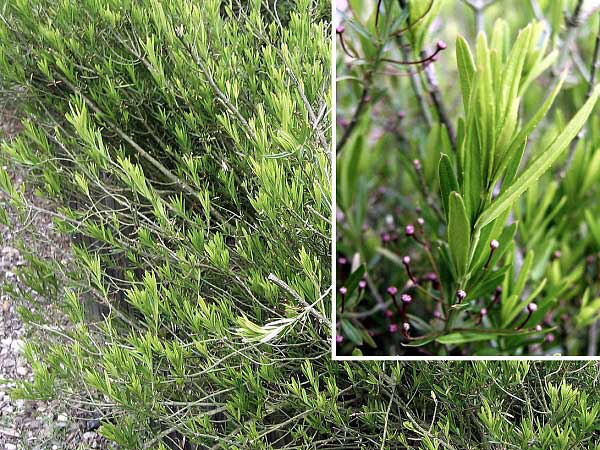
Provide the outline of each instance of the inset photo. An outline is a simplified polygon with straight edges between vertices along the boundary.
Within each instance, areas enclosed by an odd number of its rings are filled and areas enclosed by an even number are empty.
[[[600,118],[597,107],[600,34],[599,3],[583,1],[403,0],[355,1],[337,1],[334,19],[336,39],[335,284],[333,357],[437,358],[597,356],[600,324]]]

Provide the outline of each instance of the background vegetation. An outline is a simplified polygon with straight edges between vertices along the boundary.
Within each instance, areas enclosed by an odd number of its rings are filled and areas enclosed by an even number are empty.
[[[598,340],[600,242],[597,195],[600,161],[596,88],[600,39],[597,1],[538,1],[490,1],[378,2],[350,2],[339,11],[337,35],[337,281],[337,354],[414,355],[596,355]]]

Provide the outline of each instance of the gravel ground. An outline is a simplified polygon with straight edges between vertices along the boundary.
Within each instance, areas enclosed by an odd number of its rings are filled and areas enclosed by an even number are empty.
[[[11,398],[9,393],[15,379],[27,379],[32,376],[30,368],[22,355],[24,341],[29,337],[39,338],[40,334],[24,325],[16,311],[21,302],[9,294],[8,288],[18,286],[18,267],[26,263],[17,248],[19,241],[41,257],[69,261],[69,242],[54,231],[50,215],[38,212],[32,213],[23,224],[16,214],[8,208],[11,226],[0,225],[0,450],[30,450],[111,448],[93,429],[97,428],[98,420],[81,420],[82,412],[73,406],[68,408],[59,401],[25,401]],[[17,122],[7,113],[0,112],[0,140],[12,137],[18,132]],[[56,323],[63,320],[63,316],[48,302],[41,299],[37,307],[45,308],[44,314]],[[29,190],[26,195],[31,203],[43,209],[52,209],[47,202],[34,196]],[[21,183],[22,175],[7,168],[15,183]],[[31,229],[36,229],[37,239],[32,238]],[[0,208],[6,206],[0,193]]]

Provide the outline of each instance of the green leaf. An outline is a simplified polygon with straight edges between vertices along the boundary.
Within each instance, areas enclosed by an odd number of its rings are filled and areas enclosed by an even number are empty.
[[[443,204],[443,208],[446,214],[446,218],[448,219],[449,209],[449,198],[452,191],[459,192],[459,186],[456,175],[449,157],[445,154],[442,154],[440,158],[438,170],[442,203]]]
[[[597,247],[600,247],[600,225],[594,218],[590,210],[586,209],[584,213],[587,225],[593,237]]]
[[[462,36],[458,36],[456,42],[456,54],[459,77],[463,99],[463,103],[465,110],[465,114],[467,114],[467,105],[469,105],[469,99],[475,70],[475,66],[473,58],[467,42]]]
[[[566,126],[562,133],[560,133],[545,151],[514,181],[512,185],[497,198],[484,212],[477,221],[475,227],[479,229],[492,221],[507,209],[511,207],[515,200],[549,168],[556,160],[574,138],[585,123],[597,101],[600,93],[600,85],[597,85],[593,91],[591,96]]]
[[[463,200],[458,192],[454,192],[450,193],[449,210],[448,239],[450,254],[458,279],[460,280],[467,270],[470,245],[470,224],[466,212]]]
[[[533,330],[518,331],[509,329],[489,329],[485,330],[472,329],[468,330],[455,331],[437,338],[436,341],[445,345],[454,345],[477,341],[483,341],[495,339],[504,336],[524,336],[537,333],[537,331]]]
[[[423,346],[435,340],[440,335],[440,331],[432,334],[412,339],[407,343],[403,343],[402,345],[406,347],[418,347]]]
[[[524,150],[524,146],[527,140],[527,138],[545,116],[552,105],[561,88],[568,72],[564,71],[561,75],[556,86],[533,117],[529,121],[512,141],[508,149],[501,154],[497,160],[499,164],[495,165],[494,176],[494,182],[500,177],[505,169],[510,163],[515,164],[513,155],[520,150]],[[517,161],[517,169],[522,155],[522,151]]]
[[[363,345],[363,337],[361,331],[355,327],[352,323],[346,320],[342,320],[341,324],[341,328],[344,336],[357,345]]]
[[[347,296],[349,297],[354,291],[357,287],[359,282],[363,276],[365,272],[365,265],[360,265],[348,278],[344,286],[347,288]]]

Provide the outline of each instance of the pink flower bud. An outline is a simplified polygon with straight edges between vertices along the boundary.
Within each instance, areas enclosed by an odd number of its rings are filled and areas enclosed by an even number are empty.
[[[336,342],[338,343],[342,343],[344,340],[344,336],[340,335],[336,335]]]
[[[412,301],[412,297],[408,294],[404,294],[401,296],[401,300],[402,302],[407,304],[411,302]]]
[[[386,311],[385,309],[384,315],[388,318],[392,318],[394,314],[392,310],[388,309]]]
[[[467,293],[463,290],[459,290],[456,292],[456,296],[459,301],[461,301],[465,299],[467,295]]]
[[[366,288],[367,284],[366,280],[360,280],[358,283],[358,288],[362,290],[364,290]]]
[[[411,260],[409,256],[404,256],[402,259],[403,264],[407,265],[410,264]]]
[[[500,245],[498,241],[494,239],[494,240],[491,241],[490,244],[491,249],[493,250],[497,249]]]
[[[340,287],[339,289],[339,293],[342,295],[346,295],[347,291],[347,288],[345,287]]]
[[[437,47],[439,50],[443,50],[447,48],[447,44],[442,40],[439,40],[437,43]]]
[[[387,293],[392,296],[395,296],[398,292],[398,291],[397,287],[393,286],[391,286],[387,288]]]
[[[402,325],[403,330],[406,334],[410,329],[410,324],[408,322],[404,322]]]
[[[390,324],[388,328],[389,332],[392,333],[396,333],[398,330],[398,325],[396,324]]]
[[[533,312],[537,311],[537,305],[534,303],[529,303],[527,306],[527,310],[529,313],[533,313]]]
[[[405,234],[406,236],[410,236],[414,235],[415,230],[413,225],[411,224],[410,224],[405,227]]]
[[[421,217],[420,216],[417,220],[417,223],[421,226],[423,226],[425,222],[425,220]]]
[[[341,24],[336,27],[336,33],[340,34],[344,33],[345,29],[344,25],[342,24]]]
[[[480,313],[481,316],[486,316],[488,312],[486,308],[481,308]]]

